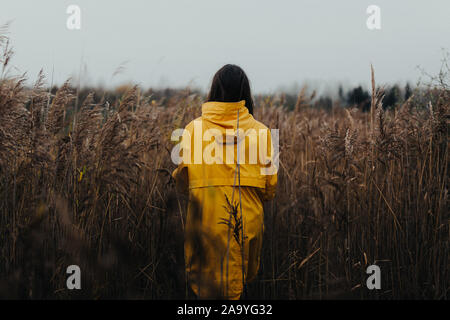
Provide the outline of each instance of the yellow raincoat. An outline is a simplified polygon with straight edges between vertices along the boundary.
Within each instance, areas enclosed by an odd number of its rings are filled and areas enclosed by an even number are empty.
[[[202,116],[187,125],[180,144],[182,160],[178,167],[173,173],[179,187],[188,189],[189,195],[187,218],[185,229],[185,257],[187,276],[192,289],[199,298],[214,298],[239,299],[243,290],[243,283],[254,279],[258,271],[263,232],[263,200],[269,200],[274,197],[277,180],[277,176],[273,160],[271,135],[267,127],[254,119],[245,106],[245,101],[231,103],[219,102],[207,102],[202,105]],[[238,147],[239,145],[239,174],[237,174]],[[239,130],[237,130],[237,113],[239,112]],[[239,203],[243,204],[240,211]]]

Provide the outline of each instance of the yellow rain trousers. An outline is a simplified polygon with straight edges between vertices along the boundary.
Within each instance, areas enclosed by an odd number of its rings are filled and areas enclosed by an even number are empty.
[[[188,280],[194,293],[201,299],[239,299],[243,291],[243,285],[256,277],[259,266],[263,232],[263,201],[274,198],[277,179],[272,153],[273,148],[270,131],[261,123],[256,121],[245,106],[245,101],[231,103],[217,102],[205,102],[202,107],[202,116],[187,125],[182,136],[179,155],[183,157],[178,167],[173,173],[179,189],[187,191],[189,195],[187,218],[185,229],[185,261]],[[239,145],[239,170],[237,170],[238,150]],[[239,130],[237,130],[237,116],[239,112]]]

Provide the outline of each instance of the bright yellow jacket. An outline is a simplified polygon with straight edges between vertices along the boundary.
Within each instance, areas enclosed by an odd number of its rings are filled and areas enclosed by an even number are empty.
[[[202,107],[202,116],[189,123],[186,127],[180,144],[182,159],[178,167],[173,173],[179,187],[188,189],[189,197],[187,219],[185,229],[185,257],[187,276],[192,289],[199,298],[214,298],[239,299],[243,290],[243,283],[255,279],[259,266],[263,229],[263,200],[269,200],[274,197],[277,180],[277,175],[274,169],[271,135],[267,127],[254,119],[245,106],[245,101],[231,103],[217,102],[205,102]],[[238,146],[239,144],[239,175],[237,172]],[[239,131],[236,131],[239,112]],[[239,203],[243,204],[240,211]]]

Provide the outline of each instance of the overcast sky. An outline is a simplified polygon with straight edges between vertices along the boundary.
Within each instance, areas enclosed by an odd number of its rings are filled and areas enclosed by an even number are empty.
[[[0,25],[11,19],[10,36],[16,53],[12,64],[21,71],[26,71],[33,81],[42,67],[51,81],[52,69],[54,82],[60,83],[70,76],[79,75],[80,65],[85,65],[82,82],[110,87],[125,82],[137,83],[143,86],[193,86],[206,90],[216,70],[226,63],[237,63],[247,72],[255,92],[273,92],[281,86],[287,87],[307,81],[314,86],[323,87],[338,81],[351,85],[360,84],[367,85],[370,77],[370,63],[374,64],[378,83],[417,81],[420,75],[417,65],[434,74],[439,71],[444,48],[450,51],[450,0],[341,0],[225,0],[129,0],[125,1],[97,0],[13,0],[0,0]],[[371,3],[381,8],[381,30],[369,30],[366,25],[367,15],[366,10]],[[66,9],[73,3],[81,8],[81,30],[68,30]],[[121,64],[124,69],[119,75],[111,76]]]

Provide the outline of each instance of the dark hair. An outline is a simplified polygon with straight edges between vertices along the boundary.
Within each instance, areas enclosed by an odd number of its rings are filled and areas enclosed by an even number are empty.
[[[238,65],[227,64],[217,71],[213,78],[211,88],[206,101],[233,102],[237,102],[245,99],[245,105],[248,109],[249,113],[253,115],[253,101],[249,81],[244,71]]]

